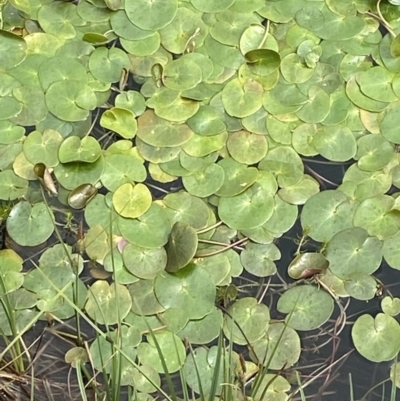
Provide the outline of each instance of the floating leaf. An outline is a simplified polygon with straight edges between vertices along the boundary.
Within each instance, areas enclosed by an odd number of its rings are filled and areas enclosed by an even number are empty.
[[[155,295],[154,288],[154,279],[144,280],[142,279],[134,283],[129,286],[129,291],[131,295],[132,299],[132,304],[131,311],[141,316],[145,316],[157,314],[161,313],[165,310],[163,306],[159,303]]]
[[[132,244],[127,244],[124,248],[122,253],[124,264],[129,271],[134,275],[142,279],[147,279],[147,280],[155,278],[157,274],[165,269],[167,262],[167,255],[164,248],[145,249]]]
[[[213,310],[216,293],[214,282],[207,272],[203,269],[197,269],[194,265],[190,265],[173,274],[165,272],[158,275],[155,280],[154,289],[157,298],[161,305],[166,309],[173,308],[183,309],[187,312],[190,319],[201,319]]]
[[[222,92],[222,101],[226,111],[229,115],[242,118],[250,115],[257,111],[262,106],[262,95],[263,91],[262,87],[258,82],[249,80],[243,84],[237,79],[235,79],[226,84]]]
[[[88,136],[81,139],[76,136],[70,136],[63,141],[59,147],[58,152],[59,159],[61,163],[79,162],[92,163],[96,161],[100,157],[101,151],[100,145],[95,138]]]
[[[171,229],[171,223],[169,219],[164,207],[161,206],[157,203],[153,202],[147,211],[136,219],[124,218],[120,217],[118,220],[118,226],[123,236],[130,242],[138,246],[152,249],[160,247],[167,243],[169,234]]]
[[[166,267],[166,271],[171,272],[176,272],[187,265],[188,265],[196,253],[198,241],[196,231],[186,223],[182,222],[176,222],[172,228],[166,248],[168,260]]]
[[[130,183],[125,183],[116,190],[113,195],[113,204],[117,213],[124,217],[132,218],[136,218],[141,216],[151,207],[152,198],[151,194],[146,185],[140,184],[134,185]]]
[[[182,177],[183,184],[186,190],[192,195],[200,197],[206,197],[211,195],[218,191],[222,187],[224,180],[225,173],[222,167],[216,164],[211,164],[203,170],[197,171],[190,175]]]
[[[147,343],[141,343],[138,347],[138,357],[141,363],[145,365],[151,366],[159,373],[165,373],[161,359],[162,358],[168,370],[168,373],[172,373],[180,369],[184,362],[186,355],[185,348],[181,340],[174,334],[167,331],[159,331],[147,336]],[[158,347],[157,348],[155,342],[157,342]],[[161,350],[162,357],[159,354]]]
[[[253,74],[264,76],[268,75],[272,73],[278,69],[280,65],[280,58],[279,54],[275,51],[268,49],[258,49],[254,50],[251,50],[244,55],[248,63],[248,67]]]
[[[130,139],[134,137],[136,133],[137,129],[137,121],[133,112],[129,110],[123,108],[113,107],[102,114],[100,121],[101,126],[112,131],[116,132],[124,138]]]
[[[50,86],[46,93],[45,98],[46,104],[50,112],[60,119],[66,121],[70,121],[72,122],[85,120],[89,114],[89,110],[95,109],[97,102],[96,97],[92,90],[87,86],[83,85],[80,81],[57,81]]]
[[[0,171],[0,199],[8,201],[9,200],[14,200],[23,197],[27,193],[29,182],[26,180],[16,175],[13,171],[10,170]]]
[[[101,180],[104,186],[111,191],[117,190],[117,188],[126,183],[132,183],[145,181],[147,174],[145,167],[135,156],[128,154],[112,154],[107,156],[104,158],[105,164],[105,168],[101,177]]]
[[[253,185],[242,193],[232,197],[222,197],[219,202],[218,211],[221,220],[231,228],[242,230],[255,228],[260,226],[266,222],[271,216],[273,212],[274,202],[272,194],[258,185]]]
[[[252,350],[255,354],[250,354],[252,359],[259,364],[268,365],[270,369],[280,370],[283,366],[289,368],[299,361],[301,350],[300,337],[296,331],[282,323],[276,323],[269,326],[266,335],[252,345]]]
[[[244,345],[248,342],[252,343],[260,339],[268,328],[270,317],[269,308],[263,304],[259,304],[255,298],[246,297],[236,301],[229,309],[229,315],[225,315],[223,328],[225,336],[232,339],[237,344]],[[237,327],[239,326],[241,330]]]
[[[249,242],[241,253],[240,256],[241,262],[244,268],[250,273],[258,277],[262,277],[271,276],[276,273],[276,266],[274,262],[275,260],[279,260],[281,258],[281,254],[278,248],[274,244],[270,244],[262,245]]]
[[[21,246],[36,246],[46,241],[50,237],[54,230],[54,217],[52,211],[47,209],[46,205],[43,202],[37,203],[32,206],[27,201],[21,201],[13,207],[7,220],[7,231],[11,238]]]
[[[104,281],[96,281],[90,288],[85,308],[89,316],[99,324],[103,324],[110,325],[118,323],[119,319],[123,319],[128,313],[131,307],[132,303],[131,297],[127,288],[121,285],[114,283],[110,285]],[[116,312],[118,309],[118,315]]]
[[[309,285],[299,285],[288,290],[282,295],[278,301],[277,308],[279,312],[288,314],[285,319],[286,324],[290,327],[296,330],[311,330],[319,327],[327,321],[332,315],[334,304],[332,297],[326,291],[319,289],[315,286]]]
[[[162,0],[155,0],[150,3],[145,0],[126,0],[125,5],[125,10],[130,21],[135,25],[144,30],[157,30],[169,24],[174,18],[177,12],[178,6],[178,0],[173,0],[166,2]]]
[[[5,30],[0,30],[0,44],[0,68],[6,70],[15,67],[25,59],[27,52],[27,46],[26,41],[22,38],[12,33]]]
[[[360,316],[356,321],[353,326],[351,335],[357,351],[367,359],[374,362],[379,362],[388,361],[394,358],[400,350],[400,327],[397,321],[392,317],[385,314],[379,313],[375,318],[367,314]]]

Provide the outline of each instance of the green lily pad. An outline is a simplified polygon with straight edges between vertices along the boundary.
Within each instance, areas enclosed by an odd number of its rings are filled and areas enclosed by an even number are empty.
[[[265,137],[257,134],[253,134],[247,131],[239,131],[232,133],[229,137],[226,145],[231,156],[237,161],[244,164],[250,165],[258,163],[263,157],[265,157],[268,151],[268,143]]]
[[[72,58],[59,55],[49,59],[44,63],[41,64],[38,71],[40,83],[44,91],[47,91],[51,84],[58,81],[69,80],[74,80],[82,82],[82,85],[85,85],[88,81],[86,70],[84,66],[80,62],[75,60]]]
[[[355,202],[351,202],[343,192],[330,190],[326,190],[318,193],[309,198],[305,204],[301,216],[301,223],[303,228],[308,234],[312,238],[317,241],[324,242],[328,242],[337,233],[348,228],[352,228],[352,220],[358,204]]]
[[[96,281],[90,288],[88,292],[88,296],[85,309],[89,316],[98,323],[101,324],[111,325],[117,323],[124,318],[128,314],[132,304],[132,300],[128,289],[124,286],[114,283],[110,285],[104,281]]]
[[[260,400],[265,397],[269,397],[266,399],[273,401],[280,401],[287,400],[289,396],[288,396],[287,392],[290,392],[291,386],[288,380],[282,376],[275,374],[270,373],[264,375],[257,389],[254,393],[254,400]],[[254,388],[254,382],[253,385]]]
[[[96,79],[106,83],[111,83],[119,81],[123,69],[129,69],[129,59],[126,53],[122,50],[115,47],[110,49],[103,47],[98,47],[91,55],[89,61],[89,67],[90,71]]]
[[[381,66],[376,66],[365,71],[356,76],[357,82],[359,85],[361,91],[367,96],[375,100],[383,102],[392,102],[397,100],[397,97],[393,91],[391,85],[395,74],[387,69]]]
[[[301,9],[296,13],[295,18],[297,23],[302,27],[308,30],[312,31],[317,30],[322,28],[325,22],[324,16],[320,10],[316,7],[309,6]]]
[[[84,248],[90,259],[91,260],[98,263],[103,264],[105,258],[109,252],[111,248],[110,241],[108,234],[109,230],[106,230],[101,224],[96,224],[91,227],[87,232],[84,238]]]
[[[176,272],[186,266],[193,258],[196,252],[198,241],[196,231],[191,226],[186,223],[178,221],[173,225],[166,248],[168,260],[166,266],[166,271],[171,272]]]
[[[16,116],[20,113],[23,107],[23,105],[14,98],[12,97],[2,97],[4,98],[0,98],[0,105],[1,109],[0,114],[0,121],[3,120],[7,120]]]
[[[350,100],[357,106],[362,109],[374,112],[378,112],[383,111],[387,106],[388,108],[389,103],[378,101],[366,96],[362,93],[360,88],[354,76],[347,82],[346,89],[346,93]]]
[[[254,49],[256,50],[251,50],[246,53],[245,56],[249,70],[254,74],[262,76],[266,76],[271,74],[276,71],[279,67],[281,61],[279,53],[273,50],[269,49]]]
[[[73,122],[85,120],[89,114],[89,110],[95,109],[97,102],[96,97],[92,90],[87,86],[83,85],[80,81],[57,81],[50,86],[46,93],[45,99],[48,110],[61,120]]]
[[[271,216],[273,212],[274,204],[273,196],[269,191],[264,189],[259,185],[255,184],[240,194],[232,197],[221,197],[218,206],[218,212],[221,220],[231,228],[242,230],[250,229],[258,227],[265,223]]]
[[[207,226],[209,218],[209,209],[205,202],[198,198],[189,194],[184,191],[181,191],[177,193],[171,193],[165,196],[163,200],[164,205],[167,206],[166,211],[169,213],[172,224],[178,221],[186,223],[197,231]]]
[[[54,230],[54,219],[53,212],[47,209],[46,205],[43,202],[37,203],[32,206],[27,201],[21,201],[13,207],[7,220],[7,231],[11,238],[21,246],[36,246],[46,241],[50,237]]]
[[[169,234],[171,229],[171,224],[167,213],[164,208],[157,203],[153,202],[147,211],[136,219],[124,218],[120,217],[118,220],[118,226],[121,232],[121,235],[131,243],[140,247],[151,249],[161,247],[167,243]]]
[[[202,197],[207,197],[215,193],[222,187],[224,180],[225,173],[222,167],[216,164],[211,164],[202,171],[197,171],[190,175],[182,177],[182,181],[185,188],[190,194],[195,196]]]
[[[202,258],[197,258],[193,261],[198,267],[203,269],[207,271],[212,278],[216,286],[222,286],[226,281],[230,281],[230,276],[231,266],[230,261],[225,254],[217,254],[215,255],[209,256]]]
[[[114,344],[121,344],[120,348],[122,348],[123,352],[131,361],[135,361],[137,354],[137,347],[141,340],[141,336],[138,330],[134,327],[128,327],[123,325],[120,329],[109,332],[109,340],[99,335],[91,344],[89,350],[91,358],[94,368],[98,371],[106,372],[107,374],[111,374],[113,370],[113,361],[115,361],[114,357],[120,361],[121,377],[121,385],[133,384],[132,379],[134,368],[129,360],[118,351],[115,349]]]
[[[327,116],[329,112],[330,108],[330,98],[328,94],[322,89],[316,86],[311,86],[308,92],[309,100],[303,106],[296,114],[301,120],[307,123],[317,123],[323,121]]]
[[[152,110],[146,110],[138,119],[138,127],[137,136],[146,143],[155,147],[173,147],[181,145],[188,141],[193,134],[193,131],[185,124],[175,124],[157,116]]]
[[[344,284],[344,288],[348,293],[352,297],[359,300],[367,301],[372,299],[375,297],[377,289],[377,283],[374,278],[367,274],[359,273],[351,273],[348,277]]]
[[[86,184],[96,184],[100,178],[104,168],[104,160],[101,156],[93,163],[86,163],[76,162],[64,164],[58,164],[54,169],[54,173],[59,183],[65,188],[69,190],[73,190],[81,185]]]
[[[387,296],[382,299],[381,304],[382,311],[386,314],[387,314],[391,316],[397,316],[400,312],[400,298],[392,298],[391,296]]]
[[[336,161],[347,161],[355,156],[357,149],[357,144],[354,135],[348,127],[339,125],[335,126],[326,126],[317,131],[312,140],[312,146],[324,157],[329,160]]]
[[[138,92],[129,90],[121,93],[115,97],[115,107],[125,109],[132,111],[135,117],[143,114],[146,109],[146,105],[145,100],[142,95]]]
[[[157,314],[164,312],[164,308],[158,301],[155,295],[154,288],[154,279],[144,280],[142,279],[128,286],[128,288],[132,298],[132,304],[131,311],[141,316],[145,316]]]
[[[233,79],[226,85],[222,91],[222,102],[227,113],[232,116],[242,118],[249,116],[258,110],[262,105],[262,101],[263,87],[257,82],[248,80],[247,82],[243,84],[237,79]]]
[[[24,142],[23,148],[24,154],[28,161],[33,164],[42,163],[46,165],[46,167],[54,167],[59,163],[58,158],[58,151],[63,138],[59,132],[51,129],[47,129],[42,134],[38,131],[31,132]]]
[[[2,296],[9,293],[13,293],[21,287],[24,281],[24,276],[22,273],[22,268],[23,260],[17,253],[10,249],[0,250],[0,273],[1,277],[0,294]]]
[[[223,317],[222,312],[218,309],[214,307],[213,311],[200,320],[189,320],[187,324],[177,335],[183,340],[186,338],[193,344],[208,344],[217,338],[220,332],[222,325],[223,321]]]
[[[37,124],[41,121],[45,119],[48,112],[46,105],[44,96],[42,91],[35,87],[24,86],[13,89],[13,96],[22,106],[22,108],[18,115],[14,116],[10,119],[15,124],[28,126]]]
[[[207,105],[203,105],[198,110],[195,115],[188,119],[187,123],[190,128],[198,135],[211,136],[216,135],[221,133],[226,130],[226,125],[223,120],[224,120],[224,114],[220,110],[215,107]]]
[[[308,199],[312,196],[319,192],[320,186],[316,180],[310,176],[305,174],[300,182],[292,186],[286,187],[279,190],[278,193],[279,197],[288,203],[295,205],[301,205],[305,204]]]
[[[120,9],[115,12],[111,14],[110,20],[111,26],[115,34],[124,39],[131,40],[136,40],[145,39],[153,34],[153,30],[145,30],[140,28],[131,22],[127,15],[125,11]]]
[[[146,185],[140,184],[134,185],[131,183],[125,183],[120,186],[115,191],[113,195],[113,204],[118,214],[124,217],[132,218],[136,218],[141,216],[150,208],[152,201],[152,196],[149,190]]]
[[[334,308],[334,302],[331,296],[326,291],[319,289],[315,286],[309,285],[299,285],[284,292],[278,301],[277,306],[278,311],[282,313],[288,314],[285,319],[286,324],[290,327],[296,330],[311,330],[319,327],[325,323],[331,316]]]
[[[166,87],[177,91],[186,90],[193,88],[202,81],[202,71],[200,67],[196,64],[194,60],[183,56],[178,59],[172,61],[166,65],[163,72],[164,76],[164,83]]]
[[[267,333],[258,341],[254,343],[251,351],[250,356],[257,364],[262,363],[265,367],[266,365],[271,369],[278,370],[285,366],[285,368],[289,368],[299,361],[301,349],[300,337],[296,331],[282,323],[277,323],[269,325]]]
[[[247,167],[231,158],[225,158],[217,163],[217,164],[223,168],[225,175],[224,182],[222,186],[215,194],[221,197],[231,197],[239,194],[243,192],[255,182],[258,176],[258,170],[253,167]]]
[[[159,373],[172,373],[178,370],[183,366],[186,356],[185,348],[181,340],[174,334],[168,331],[159,331],[147,336],[147,343],[142,342],[137,349],[139,361],[145,365],[151,366]],[[161,361],[163,359],[168,372],[164,372],[163,365]],[[158,347],[154,344],[157,342]]]
[[[185,143],[181,147],[184,152],[193,157],[203,157],[220,150],[223,148],[227,140],[228,135],[226,131],[219,134],[211,136],[204,136],[195,134]]]
[[[241,262],[246,271],[258,277],[262,277],[271,276],[275,274],[277,270],[274,261],[281,259],[281,254],[278,247],[274,244],[265,244],[265,245],[249,242],[245,247],[244,251],[241,252],[240,256]]]
[[[190,9],[185,7],[179,7],[173,20],[167,25],[159,31],[163,47],[172,53],[179,54],[183,54],[190,44],[190,41],[194,41],[196,47],[201,47],[207,32],[206,26],[202,20],[200,13],[196,13]]]
[[[105,167],[101,179],[104,186],[112,192],[116,191],[121,185],[128,183],[143,182],[146,178],[147,173],[143,164],[132,155],[128,154],[111,154],[104,157]]]
[[[21,63],[25,59],[27,52],[27,44],[25,40],[19,36],[5,30],[0,30],[1,45],[0,48],[0,68],[6,70],[14,67]]]
[[[395,357],[400,350],[400,327],[397,321],[392,317],[385,314],[379,313],[375,318],[367,314],[360,316],[356,321],[353,326],[351,335],[355,346],[358,352],[367,359],[373,362],[378,362],[389,361]]]
[[[286,147],[276,147],[267,153],[267,154],[260,162],[258,166],[260,170],[264,170],[271,171],[277,179],[278,185],[282,188],[296,184],[301,181],[303,174],[303,164],[299,156],[292,148]]]
[[[123,253],[122,252],[124,264],[129,271],[134,275],[140,278],[149,280],[155,278],[157,274],[165,269],[167,262],[167,255],[164,248],[159,248],[147,249],[131,244],[124,246]]]
[[[208,13],[214,13],[223,11],[229,8],[234,2],[234,0],[191,0],[190,2],[197,10]]]
[[[270,316],[269,308],[263,304],[259,304],[255,298],[247,297],[235,302],[229,309],[229,315],[225,315],[223,330],[226,337],[232,340],[235,344],[246,345],[248,340],[251,344],[262,338],[269,326]]]
[[[393,268],[400,270],[400,232],[395,234],[395,235],[385,239],[383,243],[383,249],[382,247],[383,256],[388,264]]]
[[[70,136],[63,141],[60,146],[58,150],[58,155],[61,163],[80,162],[91,163],[95,162],[100,156],[101,152],[100,146],[96,139],[90,136],[87,136],[81,139],[76,136]]]
[[[11,170],[0,171],[0,199],[8,201],[9,200],[14,200],[23,197],[27,193],[28,189],[29,182],[25,179],[18,176]]]
[[[155,0],[150,3],[144,0],[127,0],[125,3],[125,11],[130,21],[135,25],[144,30],[157,30],[166,26],[174,19],[178,9],[178,0],[173,0],[166,2],[162,0]]]
[[[371,135],[366,135],[358,139],[357,144],[357,153],[355,157],[358,161],[358,165],[360,169],[370,171],[376,171],[381,169],[388,165],[393,158],[394,154],[394,149],[390,142],[381,135],[375,134],[369,134]]]
[[[370,236],[376,236],[380,239],[384,239],[389,238],[396,234],[399,230],[400,222],[400,216],[395,209],[391,214],[391,211],[394,206],[394,199],[387,195],[379,195],[363,200],[357,208],[354,215],[353,224],[356,226],[364,228]]]
[[[74,38],[76,35],[76,31],[75,26],[81,26],[85,24],[84,20],[80,18],[77,12],[77,5],[70,3],[56,2],[52,2],[48,4],[44,4],[39,10],[37,15],[37,19],[41,27],[46,33],[51,34],[61,39],[65,40]]]
[[[198,269],[192,264],[173,274],[165,272],[157,276],[155,280],[154,289],[157,298],[160,303],[165,309],[174,308],[182,309],[186,311],[190,319],[201,319],[213,311],[214,306],[216,291],[213,280],[207,272],[203,269]]]
[[[257,24],[259,21],[254,13],[238,13],[234,11],[230,10],[225,10],[222,12],[218,13],[215,17],[218,22],[214,24],[210,27],[210,36],[214,39],[223,44],[233,46],[237,45],[244,30],[249,26],[253,24]]]
[[[222,390],[222,384],[224,381],[224,371],[223,366],[226,366],[226,369],[233,369],[232,362],[227,360],[230,359],[223,350],[218,373],[216,369],[217,356],[219,351],[217,346],[213,346],[209,350],[204,347],[198,347],[187,356],[184,367],[185,381],[191,390],[199,394],[204,393],[205,394],[209,394],[214,379],[217,383],[216,390],[216,394],[220,394]]]
[[[392,107],[390,107],[380,123],[380,131],[385,139],[391,142],[400,143],[400,137],[398,131],[396,127],[399,122],[399,114],[400,108],[398,103],[394,103]]]
[[[124,108],[113,107],[102,114],[100,121],[100,125],[105,128],[113,131],[117,133],[124,138],[130,139],[134,137],[136,133],[137,129],[137,121],[133,112]]]
[[[158,32],[154,32],[152,35],[140,40],[127,40],[122,38],[120,39],[121,45],[128,54],[136,56],[146,56],[150,55],[154,53],[159,49],[161,40],[160,41],[160,36]]]
[[[310,68],[304,63],[299,55],[292,53],[290,53],[282,59],[280,68],[282,75],[288,82],[293,83],[299,84],[308,81],[314,73],[314,69]]]
[[[160,376],[156,370],[152,366],[141,365],[140,369],[135,369],[133,372],[133,386],[138,392],[136,395],[137,399],[140,401],[142,396],[142,401],[153,401],[154,399],[147,394],[150,393],[157,392],[161,385],[161,380]]]
[[[0,121],[0,129],[2,133],[2,137],[0,139],[0,144],[10,144],[15,143],[19,141],[23,138],[25,133],[25,129],[22,127],[12,123],[8,120],[4,121]]]

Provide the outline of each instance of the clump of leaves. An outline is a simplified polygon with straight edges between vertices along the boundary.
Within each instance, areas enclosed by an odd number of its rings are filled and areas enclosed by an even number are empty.
[[[221,327],[227,339],[239,345],[248,345],[260,361],[267,355],[275,326],[271,322],[269,308],[254,297],[223,297],[223,312],[214,305],[218,289],[228,287],[244,272],[257,278],[274,277],[281,254],[275,242],[295,224],[301,206],[302,239],[287,272],[293,279],[314,279],[318,285],[297,285],[282,293],[277,310],[285,315],[292,346],[277,350],[271,363],[275,369],[289,368],[299,360],[299,331],[322,327],[341,298],[372,300],[379,286],[373,275],[385,259],[390,268],[399,269],[400,229],[398,197],[400,162],[398,154],[400,114],[400,10],[396,0],[325,1],[287,0],[265,2],[260,0],[120,1],[102,0],[21,2],[12,0],[1,4],[0,57],[0,200],[16,202],[6,219],[8,235],[19,245],[30,247],[44,243],[54,234],[60,203],[66,208],[82,209],[88,230],[81,244],[90,260],[99,266],[92,275],[103,278],[112,276],[113,284],[99,280],[88,289],[79,276],[83,265],[82,257],[69,248],[56,246],[43,253],[37,268],[5,292],[29,291],[37,301],[21,309],[29,312],[35,308],[64,320],[76,312],[62,295],[76,299],[75,305],[99,325],[127,324],[145,332],[141,317],[157,332],[159,348],[168,353],[187,338],[191,344],[207,344],[218,337]],[[360,316],[352,332],[355,348],[371,361],[391,360],[400,350],[400,342],[386,347],[386,338],[400,335],[395,309],[386,303],[378,317]],[[338,188],[320,191],[321,176],[304,173],[308,158],[318,156],[332,163],[350,163]],[[159,350],[151,336],[132,345],[140,364],[161,371],[155,363]],[[167,359],[170,370],[182,370],[186,362],[182,351],[182,359]],[[377,329],[383,334],[366,347],[362,335]],[[53,283],[52,289],[44,285],[39,270]],[[318,251],[302,247],[311,238]],[[116,305],[122,305],[117,318],[114,313]]]

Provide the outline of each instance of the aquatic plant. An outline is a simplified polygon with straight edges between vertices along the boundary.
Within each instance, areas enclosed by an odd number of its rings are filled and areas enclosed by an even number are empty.
[[[118,399],[119,385],[129,385],[145,399],[160,387],[160,374],[179,373],[192,391],[203,397],[222,393],[224,374],[233,372],[235,382],[248,372],[262,372],[253,399],[262,399],[272,388],[285,401],[293,389],[284,374],[298,363],[301,353],[300,333],[322,327],[331,317],[336,305],[340,317],[334,335],[339,335],[346,321],[343,299],[367,301],[381,295],[382,285],[374,275],[385,259],[385,269],[400,269],[399,157],[400,133],[400,8],[397,0],[312,1],[302,0],[85,0],[76,2],[11,0],[0,2],[0,200],[13,203],[6,222],[7,235],[13,243],[26,248],[41,246],[54,236],[61,242],[46,249],[27,272],[15,250],[0,250],[0,324],[4,338],[15,337],[0,355],[0,361],[38,319],[63,321],[75,316],[78,342],[66,359],[75,365],[82,385],[88,360],[95,370],[113,377],[109,398]],[[399,299],[385,290],[381,314],[358,316],[351,332],[356,351],[372,362],[395,361],[400,350]],[[279,297],[276,311],[263,301],[278,273],[276,263],[281,257],[278,240],[293,227],[298,217],[303,231],[287,273],[293,280],[270,293]],[[340,184],[333,184],[309,167],[310,160],[347,165]],[[99,336],[85,349],[79,326],[82,318],[91,323]],[[243,274],[260,281],[260,296],[244,293],[239,284]],[[247,346],[250,358],[239,367],[234,347]],[[67,230],[78,236],[75,246],[68,245],[62,236]],[[96,281],[89,285],[82,280],[85,265]],[[202,347],[220,338],[218,348]],[[399,384],[392,369],[393,389]],[[225,364],[220,377],[212,374]]]

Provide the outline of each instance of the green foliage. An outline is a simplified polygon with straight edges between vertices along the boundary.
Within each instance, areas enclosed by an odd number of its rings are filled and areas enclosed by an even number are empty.
[[[0,254],[1,294],[0,321],[3,335],[15,335],[40,312],[63,320],[79,313],[98,325],[118,325],[107,340],[100,336],[90,347],[95,369],[113,376],[115,371],[106,362],[113,359],[116,344],[128,353],[118,359],[119,384],[132,386],[144,397],[160,388],[160,375],[179,371],[190,388],[201,397],[224,394],[225,364],[237,389],[245,373],[232,350],[226,356],[220,341],[218,347],[197,348],[186,355],[183,339],[193,345],[208,344],[223,333],[230,345],[247,345],[253,362],[245,361],[249,372],[266,373],[253,390],[254,401],[268,397],[287,401],[290,384],[285,378],[267,371],[290,369],[301,358],[299,332],[322,327],[341,298],[372,300],[380,286],[373,276],[384,259],[391,268],[399,269],[400,230],[399,179],[400,69],[400,14],[398,1],[216,0],[84,0],[76,2],[11,0],[0,4],[0,201],[13,202],[12,209],[1,208],[0,223],[6,220],[7,235],[20,246],[31,247],[45,243],[57,230],[60,203],[66,209],[82,209],[88,229],[80,243],[90,260],[105,268],[96,277],[112,276],[113,284],[100,279],[88,287],[80,278],[84,262],[82,256],[64,245],[56,245],[44,252],[37,267],[24,276],[18,254],[3,250]],[[305,282],[295,283],[280,296],[277,309],[286,323],[272,321],[269,308],[257,298],[222,293],[245,271],[256,278],[275,276],[281,252],[274,242],[292,228],[298,217],[298,206],[303,206],[300,218],[303,235],[287,273],[297,281],[314,277],[318,286]],[[384,297],[378,316],[362,315],[356,320],[352,333],[355,348],[368,360],[379,362],[393,359],[400,351],[400,326],[394,317],[400,311],[397,298]],[[319,155],[332,163],[351,163],[337,189],[321,191],[319,177],[304,173],[306,159]],[[88,357],[79,346],[69,352],[67,360],[81,371]],[[167,195],[157,198],[155,190],[167,183]],[[314,241],[317,251],[302,247],[308,238]],[[391,372],[395,384],[399,373]]]

